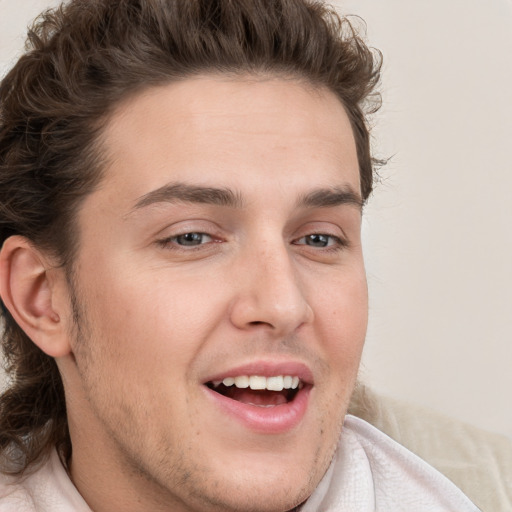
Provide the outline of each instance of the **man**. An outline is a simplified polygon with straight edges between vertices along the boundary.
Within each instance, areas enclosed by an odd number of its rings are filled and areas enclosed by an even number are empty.
[[[146,511],[427,510],[477,510],[457,488],[420,460],[359,419],[345,417],[355,382],[366,330],[367,294],[360,236],[361,210],[372,189],[372,162],[365,116],[379,75],[379,62],[350,27],[325,5],[304,0],[190,0],[183,2],[164,0],[76,0],[44,16],[30,34],[31,48],[4,79],[0,91],[1,112],[0,143],[1,222],[0,288],[5,320],[4,349],[12,382],[1,399],[0,438],[4,475],[0,510]]]

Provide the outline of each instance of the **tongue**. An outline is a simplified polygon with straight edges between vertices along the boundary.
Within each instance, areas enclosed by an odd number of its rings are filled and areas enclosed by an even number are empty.
[[[230,398],[243,403],[259,406],[274,406],[287,403],[286,395],[284,391],[282,392],[263,390],[240,389],[233,386],[231,386],[226,394]]]

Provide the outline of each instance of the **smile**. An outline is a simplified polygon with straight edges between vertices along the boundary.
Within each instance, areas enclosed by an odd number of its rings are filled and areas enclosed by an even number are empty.
[[[279,434],[291,431],[300,424],[307,412],[309,404],[311,391],[314,387],[312,374],[304,365],[292,363],[286,364],[260,364],[256,363],[233,369],[223,375],[216,376],[205,382],[203,388],[206,392],[209,399],[222,414],[236,420],[238,424],[252,431],[267,434]]]
[[[273,407],[291,402],[297,393],[304,385],[298,376],[284,375],[279,375],[266,377],[258,375],[242,375],[234,377],[227,377],[222,380],[211,381],[207,384],[209,388],[218,393],[233,400],[249,405],[261,407]]]

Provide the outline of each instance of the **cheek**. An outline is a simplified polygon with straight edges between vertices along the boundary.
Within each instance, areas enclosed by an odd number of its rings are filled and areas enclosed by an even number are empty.
[[[177,278],[173,279],[156,272],[134,274],[130,277],[120,272],[110,272],[110,277],[104,277],[101,284],[98,279],[95,283],[90,282],[86,294],[90,320],[95,330],[95,338],[108,344],[117,362],[144,369],[162,366],[177,369],[195,356],[222,315],[222,297],[208,289],[207,281],[199,282]]]
[[[347,370],[352,369],[356,374],[365,338],[368,318],[368,303],[367,286],[364,271],[350,276],[331,281],[320,297],[315,317],[323,333],[323,337],[326,341],[329,359]]]

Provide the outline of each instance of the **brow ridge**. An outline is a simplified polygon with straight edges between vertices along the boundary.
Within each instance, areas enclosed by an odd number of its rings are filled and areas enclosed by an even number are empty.
[[[181,183],[171,183],[149,192],[138,199],[133,210],[137,210],[157,203],[166,202],[181,202],[200,203],[239,208],[243,207],[243,202],[240,194],[228,188],[207,187],[203,186]]]
[[[342,187],[331,187],[316,189],[300,197],[298,201],[298,207],[315,208],[335,207],[342,205],[353,205],[362,210],[364,203],[360,195],[349,186]]]
[[[243,207],[244,202],[240,193],[229,188],[221,187],[214,187],[180,183],[167,184],[145,194],[138,199],[134,206],[133,211],[164,202],[182,202],[207,204],[230,207],[239,209]],[[297,204],[299,208],[328,208],[347,204],[355,206],[359,209],[363,208],[364,203],[360,195],[349,186],[343,187],[330,187],[315,189],[305,194],[298,199]]]

